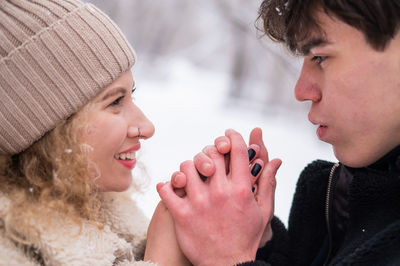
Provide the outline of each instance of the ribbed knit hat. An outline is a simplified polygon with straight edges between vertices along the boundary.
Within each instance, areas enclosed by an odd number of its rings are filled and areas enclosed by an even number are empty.
[[[85,4],[77,0],[0,0],[0,154],[16,154],[27,148],[46,133],[54,128],[58,122],[69,117],[121,74],[131,68],[135,61],[134,51],[116,25],[112,22],[108,16],[91,4]]]

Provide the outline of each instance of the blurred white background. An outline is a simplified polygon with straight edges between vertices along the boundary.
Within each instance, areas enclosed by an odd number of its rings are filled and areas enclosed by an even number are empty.
[[[300,67],[301,61],[291,56],[279,45],[272,42],[256,30],[256,22],[260,0],[251,1],[241,0],[206,0],[198,1],[176,0],[89,0],[107,13],[121,28],[138,54],[138,61],[133,69],[137,90],[135,94],[136,102],[156,126],[156,133],[150,140],[144,141],[139,159],[146,169],[147,175],[140,171],[134,170],[135,176],[140,176],[149,181],[142,193],[133,195],[139,202],[147,216],[151,216],[159,199],[155,186],[158,182],[169,180],[173,172],[179,169],[179,164],[185,160],[191,159],[205,146],[212,143],[216,137],[224,134],[225,129],[232,128],[242,133],[246,140],[252,128],[261,126],[271,158],[281,158],[283,163],[278,173],[275,214],[286,224],[298,175],[311,160],[320,159],[335,160],[329,145],[319,141],[315,134],[315,128],[307,120],[308,104],[295,102],[293,90]]]

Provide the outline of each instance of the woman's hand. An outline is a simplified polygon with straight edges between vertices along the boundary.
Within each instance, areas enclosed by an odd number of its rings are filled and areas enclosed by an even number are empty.
[[[160,265],[165,266],[169,265],[173,266],[178,265],[191,265],[182,252],[178,244],[175,233],[173,218],[161,200],[153,215],[147,234],[147,241],[144,259],[146,261],[151,261]]]
[[[229,129],[225,135],[229,139],[231,147],[229,168],[227,168],[225,158],[214,146],[207,147],[204,153],[214,161],[215,173],[204,182],[200,178],[194,163],[189,161],[182,163],[180,171],[186,180],[185,191],[187,196],[180,198],[174,193],[172,183],[158,184],[157,190],[174,217],[177,236],[180,246],[191,262],[196,265],[216,265],[235,264],[241,262],[253,260],[268,223],[272,219],[273,211],[273,202],[275,187],[275,174],[280,165],[280,160],[274,160],[269,163],[266,148],[264,156],[268,162],[262,172],[258,182],[258,191],[254,195],[251,189],[252,185],[252,179],[249,169],[249,165],[247,147],[239,133]],[[256,133],[255,142],[259,141],[260,134]],[[261,168],[263,164],[260,159]]]

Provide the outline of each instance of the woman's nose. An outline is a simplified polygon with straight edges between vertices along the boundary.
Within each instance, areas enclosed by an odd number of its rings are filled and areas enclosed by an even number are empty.
[[[150,138],[154,135],[155,129],[154,125],[153,124],[144,114],[141,110],[137,107],[135,111],[137,115],[132,116],[130,124],[128,130],[128,137],[137,137],[142,139],[146,139]]]
[[[314,72],[317,71],[313,69],[304,62],[303,64],[301,72],[295,87],[295,96],[298,101],[308,101],[317,102],[321,100],[322,96],[320,85],[318,79],[317,73]]]
[[[145,139],[151,138],[154,134],[155,130],[154,124],[143,114],[144,118],[144,120],[141,124],[140,129],[141,129],[140,134],[141,132],[140,138]]]

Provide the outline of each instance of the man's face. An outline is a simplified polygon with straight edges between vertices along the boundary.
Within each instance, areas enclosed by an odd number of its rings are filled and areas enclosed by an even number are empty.
[[[362,167],[371,164],[395,147],[400,144],[400,36],[399,32],[383,51],[376,51],[369,45],[361,32],[339,20],[329,16],[319,11],[317,18],[325,35],[317,34],[300,45],[305,48],[305,56],[301,73],[295,88],[295,94],[298,101],[312,101],[308,119],[314,124],[318,125],[317,134],[320,139],[332,145],[336,157],[344,164],[353,167]]]

